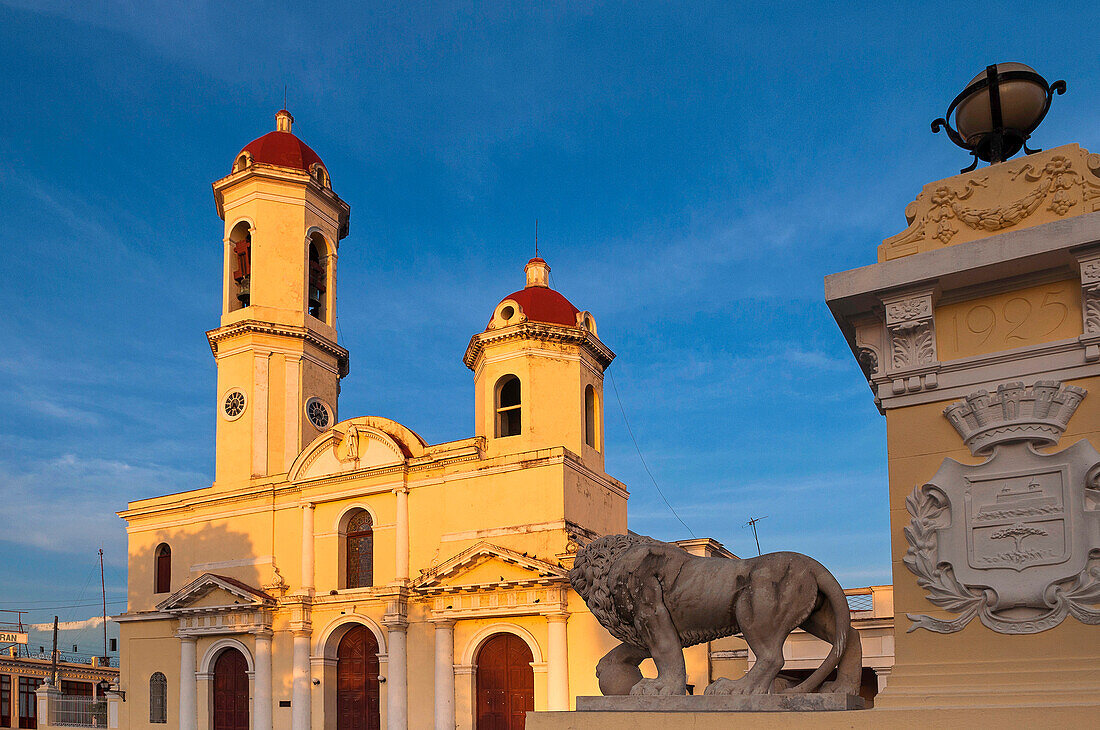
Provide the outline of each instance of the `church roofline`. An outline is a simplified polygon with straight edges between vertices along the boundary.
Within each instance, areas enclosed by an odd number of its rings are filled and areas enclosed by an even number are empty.
[[[320,184],[308,172],[294,168],[256,162],[247,168],[230,174],[211,183],[217,214],[224,220],[226,214],[225,210],[224,191],[253,177],[261,177],[273,180],[303,184],[308,189],[325,200],[339,211],[338,227],[340,240],[346,237],[350,234],[350,205],[331,189]]]

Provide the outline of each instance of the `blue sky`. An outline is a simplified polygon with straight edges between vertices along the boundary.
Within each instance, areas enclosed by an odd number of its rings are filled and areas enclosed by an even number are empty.
[[[1041,148],[1071,142],[1100,149],[1095,3],[980,4],[802,3],[328,3],[322,13],[304,3],[0,2],[0,221],[9,243],[1,247],[0,494],[8,518],[0,536],[0,608],[33,608],[32,621],[85,619],[95,613],[98,546],[107,552],[107,596],[114,603],[125,591],[125,532],[114,512],[131,499],[202,486],[212,479],[216,372],[203,332],[218,323],[221,229],[208,184],[226,174],[238,149],[272,128],[285,83],[298,134],[326,160],[336,190],[352,207],[351,235],[341,245],[339,332],[352,357],[340,404],[341,417],[372,414],[395,418],[435,442],[468,436],[473,430],[472,378],[460,356],[501,297],[520,287],[536,218],[555,287],[598,318],[601,337],[619,355],[611,369],[627,416],[650,469],[692,532],[715,537],[742,556],[755,553],[747,518],[758,516],[763,550],[794,549],[819,557],[848,586],[890,582],[883,420],[823,300],[822,277],[873,262],[877,243],[904,228],[903,210],[924,183],[956,173],[970,158],[928,128],[966,81],[992,61],[1020,60],[1070,85],[1032,141]],[[609,386],[607,398],[607,470],[631,488],[631,527],[664,539],[686,536],[648,481]],[[95,628],[62,642],[95,642]]]

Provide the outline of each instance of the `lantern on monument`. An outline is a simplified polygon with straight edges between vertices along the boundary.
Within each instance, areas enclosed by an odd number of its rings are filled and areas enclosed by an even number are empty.
[[[932,122],[931,127],[935,134],[943,128],[954,143],[972,153],[975,158],[974,163],[962,172],[974,170],[979,159],[993,164],[1005,161],[1022,148],[1029,154],[1040,150],[1030,150],[1026,145],[1031,133],[1041,122],[1047,113],[1054,93],[1063,94],[1067,88],[1065,82],[1060,80],[1050,84],[1032,68],[1022,63],[1009,62],[990,65],[983,72],[972,79],[965,89],[952,101],[945,116]],[[950,123],[953,113],[955,126]]]

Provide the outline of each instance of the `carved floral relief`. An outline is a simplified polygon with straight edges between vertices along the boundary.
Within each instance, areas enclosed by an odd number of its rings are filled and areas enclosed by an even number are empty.
[[[1020,158],[929,185],[905,211],[911,225],[905,231],[884,241],[880,248],[880,261],[976,239],[1014,227],[1024,227],[1100,209],[1100,155],[1091,154],[1076,145],[1066,145],[1057,149]],[[980,202],[983,198],[991,202],[988,206]]]

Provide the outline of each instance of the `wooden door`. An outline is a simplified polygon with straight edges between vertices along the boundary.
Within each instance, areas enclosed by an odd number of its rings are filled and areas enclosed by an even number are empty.
[[[379,677],[378,644],[374,634],[364,626],[358,625],[348,631],[341,640],[337,652],[337,730],[380,730]]]
[[[218,657],[214,666],[214,716],[213,730],[249,730],[249,690],[246,659],[237,649],[225,649]]]
[[[525,726],[525,713],[533,708],[533,670],[531,666],[533,659],[530,649],[522,639],[512,634],[502,633],[491,637],[480,649],[477,658],[477,730],[522,730]]]

